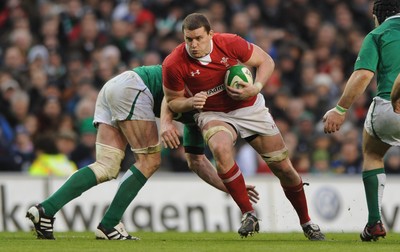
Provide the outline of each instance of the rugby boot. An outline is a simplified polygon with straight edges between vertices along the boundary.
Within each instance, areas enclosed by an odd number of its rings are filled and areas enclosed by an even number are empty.
[[[258,233],[259,229],[259,225],[258,218],[251,213],[248,212],[243,215],[241,222],[241,226],[238,231],[239,235],[243,238],[243,237],[247,237],[248,235],[252,236],[254,233]]]
[[[303,228],[303,232],[306,237],[310,240],[312,241],[316,241],[325,240],[325,236],[321,231],[318,225],[316,224],[310,224]]]
[[[108,230],[107,231],[101,223],[100,223],[95,231],[96,239],[111,240],[141,240],[137,237],[135,237],[128,234],[123,223],[121,222],[115,226],[115,227]]]
[[[34,225],[34,226],[37,236],[38,239],[46,239],[55,240],[53,233],[53,226],[55,218],[51,216],[47,216],[45,213],[44,208],[39,204],[36,205],[29,208],[26,214],[26,217],[30,219]]]
[[[372,225],[366,225],[363,231],[360,235],[361,240],[364,241],[372,241],[370,240],[377,241],[380,237],[384,238],[386,235],[386,231],[381,221],[377,221]]]

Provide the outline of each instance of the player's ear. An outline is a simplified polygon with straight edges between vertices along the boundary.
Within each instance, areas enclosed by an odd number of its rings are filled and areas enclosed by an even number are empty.
[[[214,35],[214,31],[212,30],[210,30],[209,35],[212,37]]]
[[[375,24],[375,28],[379,26],[380,25],[377,17],[374,13],[373,15],[374,22]]]

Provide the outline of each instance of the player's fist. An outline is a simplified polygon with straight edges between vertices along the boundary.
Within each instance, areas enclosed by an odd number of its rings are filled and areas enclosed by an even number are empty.
[[[203,109],[204,106],[208,97],[206,92],[202,91],[194,95],[192,101],[193,102],[192,107],[195,109],[199,109],[199,110]]]

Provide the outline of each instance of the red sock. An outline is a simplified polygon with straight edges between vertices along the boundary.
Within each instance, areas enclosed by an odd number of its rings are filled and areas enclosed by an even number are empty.
[[[310,218],[308,214],[308,210],[306,198],[303,187],[303,182],[301,181],[300,185],[294,186],[282,186],[284,190],[284,193],[295,209],[298,215],[300,220],[300,224],[303,224],[310,221]]]
[[[231,196],[237,204],[241,210],[242,214],[250,211],[254,211],[254,210],[250,202],[249,196],[248,196],[246,188],[244,179],[240,169],[239,168],[236,163],[234,165],[227,173],[223,174],[218,174],[219,176],[222,180],[225,186],[229,192]]]

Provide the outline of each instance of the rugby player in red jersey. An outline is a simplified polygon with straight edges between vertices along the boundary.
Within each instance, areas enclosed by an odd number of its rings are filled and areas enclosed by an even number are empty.
[[[183,21],[182,28],[185,42],[178,46],[163,62],[163,84],[165,96],[171,110],[178,113],[196,109],[200,112],[195,115],[197,123],[201,129],[203,136],[215,159],[218,173],[232,197],[241,209],[243,215],[241,226],[238,231],[241,237],[246,237],[259,231],[258,219],[248,197],[243,176],[234,158],[234,144],[239,136],[243,138],[261,155],[272,171],[279,179],[286,196],[292,204],[298,214],[303,231],[307,238],[311,240],[324,240],[325,238],[319,227],[311,221],[308,212],[306,197],[304,192],[302,179],[293,167],[288,157],[288,150],[274,121],[265,105],[264,99],[260,92],[264,84],[270,76],[274,68],[274,63],[270,56],[258,46],[248,42],[237,35],[224,33],[214,33],[208,20],[203,14],[194,13],[187,16]],[[224,82],[225,73],[228,68],[239,63],[256,68],[254,85],[240,81],[241,89],[225,87]]]

